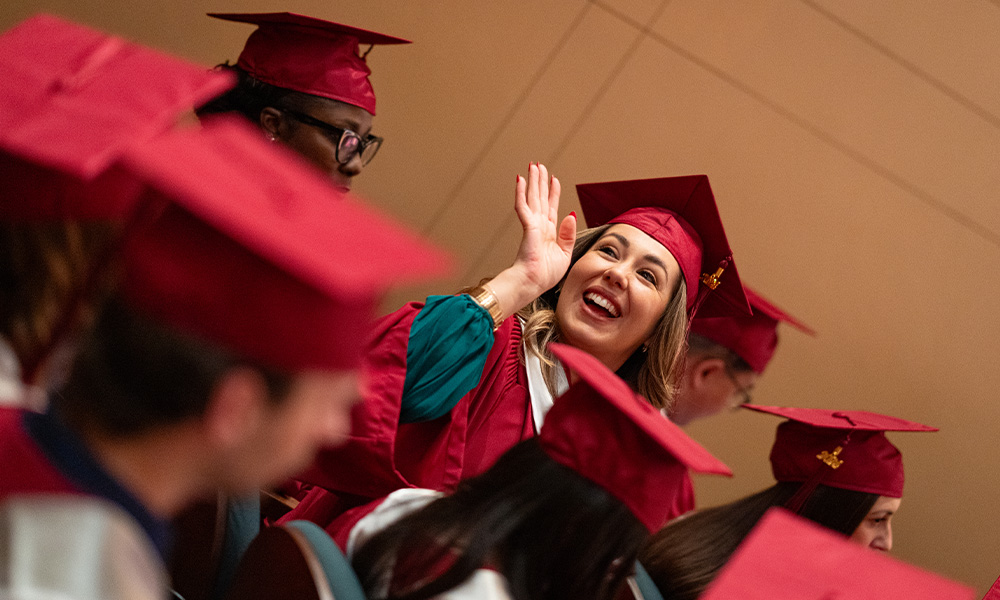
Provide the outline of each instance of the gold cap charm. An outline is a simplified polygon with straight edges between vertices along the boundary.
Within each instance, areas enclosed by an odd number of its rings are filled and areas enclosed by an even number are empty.
[[[833,469],[837,469],[845,462],[837,456],[842,452],[843,448],[838,446],[830,453],[824,450],[819,454],[816,457]]]
[[[721,284],[721,276],[725,269],[725,266],[720,266],[714,274],[710,274],[706,273],[702,274],[701,280],[706,286],[712,290],[714,290]]]

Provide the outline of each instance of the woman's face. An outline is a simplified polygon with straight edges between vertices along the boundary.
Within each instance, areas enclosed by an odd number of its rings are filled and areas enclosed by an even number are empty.
[[[360,155],[356,155],[346,164],[339,164],[336,154],[338,139],[331,133],[313,125],[300,122],[288,114],[281,115],[282,122],[275,137],[303,157],[331,178],[335,186],[344,191],[350,190],[352,178],[362,171],[363,165]],[[374,117],[362,108],[333,100],[318,99],[309,103],[309,108],[300,111],[308,116],[338,128],[351,130],[363,139],[370,134]]]
[[[900,508],[901,498],[895,498],[880,496],[862,522],[853,533],[850,539],[858,544],[875,549],[888,552],[892,547],[892,540],[891,517]]]
[[[595,356],[612,370],[618,369],[626,359],[649,339],[679,284],[681,273],[678,263],[665,247],[648,235],[631,225],[617,224],[609,228],[570,269],[559,294],[556,313],[563,341]]]

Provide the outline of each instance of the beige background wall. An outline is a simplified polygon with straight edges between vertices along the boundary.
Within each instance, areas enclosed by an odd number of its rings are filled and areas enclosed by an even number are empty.
[[[562,212],[577,208],[572,183],[693,173],[710,174],[744,278],[821,332],[815,340],[787,330],[780,351],[755,395],[761,403],[870,409],[937,425],[941,433],[892,435],[907,457],[908,491],[896,525],[896,555],[985,589],[1000,572],[997,455],[1000,331],[998,314],[1000,239],[1000,2],[996,0],[602,0],[457,0],[322,2],[316,0],[174,1],[17,0],[0,8],[3,29],[39,10],[55,12],[209,64],[235,58],[252,27],[209,20],[203,12],[293,10],[415,39],[413,46],[376,49],[369,58],[380,103],[375,128],[388,142],[356,186],[368,198],[456,251],[461,266],[454,279],[396,297],[394,301],[452,289],[501,269],[512,258],[519,231],[511,210],[512,176],[532,160],[546,162],[568,187]],[[731,414],[692,426],[690,431],[738,472],[734,481],[698,481],[704,504],[719,503],[771,484],[766,458],[777,419],[753,414]]]

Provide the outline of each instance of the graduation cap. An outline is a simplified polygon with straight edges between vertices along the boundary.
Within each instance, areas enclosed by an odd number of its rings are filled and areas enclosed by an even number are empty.
[[[579,380],[557,399],[547,414],[539,435],[539,444],[553,460],[572,469],[598,485],[623,502],[650,531],[656,531],[677,514],[675,509],[685,493],[688,469],[701,473],[732,475],[727,467],[629,388],[627,384],[591,355],[570,346],[551,343],[550,348],[563,364],[579,376]]]
[[[4,182],[4,191],[0,198],[0,217],[8,220],[117,219],[129,210],[136,191],[132,180],[108,170],[128,149],[171,127],[181,115],[233,85],[230,74],[215,73],[175,57],[48,15],[40,15],[23,22],[0,36],[0,90],[4,108],[0,113],[0,177]]]
[[[858,545],[823,527],[778,508],[771,508],[763,517],[740,546],[702,596],[701,600],[769,600],[785,598],[826,600],[972,600],[975,591],[966,586]]]
[[[655,239],[669,251],[680,265],[687,288],[687,305],[689,319],[697,312],[705,316],[751,315],[707,175],[692,175],[678,177],[581,184],[576,187],[584,216],[589,227],[620,223],[633,226]]]
[[[743,286],[753,312],[753,316],[711,318],[699,316],[692,320],[690,332],[704,337],[735,352],[742,359],[757,373],[762,373],[773,356],[778,342],[777,328],[779,323],[787,323],[809,335],[815,335],[815,331],[766,299],[748,286]]]
[[[279,13],[208,13],[209,17],[257,25],[258,29],[250,35],[236,64],[257,80],[283,88],[336,100],[357,106],[375,115],[375,95],[368,77],[371,71],[360,51],[359,45],[407,44],[408,40],[293,13],[283,12]]]
[[[780,482],[801,482],[805,484],[786,506],[795,511],[800,509],[818,484],[895,498],[902,497],[904,478],[902,454],[885,436],[886,431],[930,432],[938,429],[917,423],[868,411],[835,410],[744,405],[748,409],[784,417],[789,420],[779,424],[770,457],[774,478]]]
[[[232,116],[207,120],[201,130],[171,132],[129,154],[126,166],[150,186],[141,206],[155,215],[127,231],[123,252],[124,272],[122,287],[127,302],[150,316],[230,349],[243,356],[289,370],[353,368],[360,363],[369,327],[382,294],[392,285],[442,273],[447,262],[444,255],[407,230],[330,186],[326,179],[281,147],[265,143],[253,128]]]

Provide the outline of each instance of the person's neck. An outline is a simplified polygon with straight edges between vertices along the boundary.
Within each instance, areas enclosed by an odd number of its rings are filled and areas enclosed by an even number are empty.
[[[160,518],[169,519],[206,491],[200,480],[204,459],[203,452],[190,441],[192,433],[185,431],[184,425],[146,433],[136,437],[118,438],[94,432],[84,433],[85,443],[105,470],[138,499],[150,513]]]

